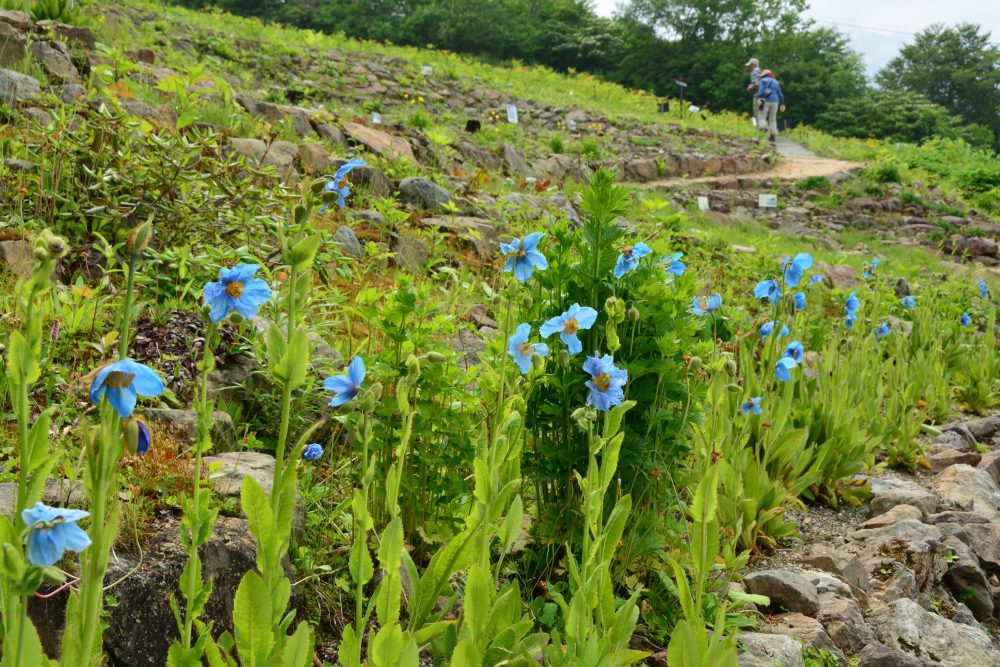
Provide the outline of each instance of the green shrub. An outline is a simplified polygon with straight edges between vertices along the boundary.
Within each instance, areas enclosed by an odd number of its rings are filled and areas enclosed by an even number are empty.
[[[873,181],[880,183],[901,183],[903,180],[902,173],[898,164],[881,162],[873,165],[866,170],[866,175]]]

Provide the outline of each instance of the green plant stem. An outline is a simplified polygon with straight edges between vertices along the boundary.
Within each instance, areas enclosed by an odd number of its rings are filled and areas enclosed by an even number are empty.
[[[131,313],[133,304],[134,294],[135,267],[141,254],[133,252],[130,256],[128,268],[125,305],[123,312],[123,316],[119,350],[119,360],[127,358],[131,318]]]
[[[285,382],[282,389],[282,398],[281,419],[275,457],[275,468],[272,485],[271,500],[273,512],[277,515],[278,505],[281,494],[280,492],[285,463],[284,459],[290,420],[291,394],[292,389],[289,383]],[[298,271],[294,265],[290,268],[289,291],[287,299],[287,336],[286,340],[290,342],[295,329],[296,313],[296,298]]]

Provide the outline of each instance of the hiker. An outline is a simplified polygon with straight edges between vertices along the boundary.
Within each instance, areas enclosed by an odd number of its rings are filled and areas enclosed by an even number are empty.
[[[776,142],[778,130],[776,121],[778,112],[785,112],[784,98],[779,84],[769,69],[761,72],[757,90],[758,105],[761,112],[758,121],[762,127],[766,127],[769,132],[769,139],[772,144]]]
[[[760,118],[759,99],[757,95],[757,90],[761,72],[758,59],[752,57],[745,65],[750,72],[750,83],[745,89],[753,95],[751,117],[754,121],[758,129],[763,129]]]

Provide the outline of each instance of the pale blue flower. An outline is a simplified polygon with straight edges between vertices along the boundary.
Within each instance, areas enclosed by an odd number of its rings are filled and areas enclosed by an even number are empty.
[[[667,264],[666,272],[675,276],[676,277],[680,277],[685,271],[686,265],[679,260],[684,256],[683,253],[678,252],[668,256],[665,256],[662,261]]]
[[[798,341],[793,341],[789,343],[783,356],[788,357],[799,363],[803,360],[804,352],[804,347],[802,343]]]
[[[246,319],[250,319],[257,315],[260,306],[269,300],[271,293],[270,287],[261,279],[252,277],[260,267],[255,264],[241,264],[229,269],[221,268],[219,281],[207,283],[203,290],[203,297],[206,305],[210,307],[210,318],[215,323],[222,321],[234,311]]]
[[[745,415],[752,413],[758,415],[762,415],[761,401],[761,397],[751,397],[753,398],[748,398],[746,402],[740,406],[740,411]]]
[[[129,359],[125,359],[106,365],[100,370],[91,384],[90,399],[94,405],[99,405],[102,398],[106,398],[122,419],[128,418],[135,409],[138,395],[152,398],[164,392],[164,385],[161,379],[153,369]]]
[[[984,299],[988,296],[989,292],[986,284],[984,280],[978,278],[978,283],[980,291],[980,297]]]
[[[772,334],[777,323],[774,321],[768,321],[761,325],[760,332],[761,339],[763,340]],[[783,324],[778,334],[778,338],[780,338],[789,335],[789,330],[786,325]]]
[[[322,457],[324,450],[320,444],[316,443],[308,444],[303,450],[302,457],[305,461],[315,461]]]
[[[876,338],[879,339],[887,335],[890,335],[892,332],[888,322],[883,322],[875,331]]]
[[[870,264],[864,269],[863,274],[863,278],[867,279],[875,275],[876,268],[879,264],[881,260],[877,258],[872,260]]]
[[[710,312],[714,311],[721,307],[722,301],[721,295],[717,293],[706,297],[694,297],[692,308],[687,311],[698,316],[703,316]]]
[[[28,547],[27,554],[29,562],[40,567],[54,566],[62,557],[65,551],[83,552],[92,542],[89,537],[76,523],[89,516],[89,512],[79,510],[54,508],[37,501],[34,507],[24,509],[21,514],[22,521],[28,528],[26,539]]]
[[[590,329],[596,321],[598,313],[595,309],[588,307],[582,307],[575,303],[561,315],[548,319],[540,328],[540,334],[544,339],[559,331],[561,340],[567,347],[570,354],[574,355],[582,351],[582,344],[577,335],[578,330]]]
[[[548,268],[548,263],[543,254],[536,249],[539,242],[545,234],[541,232],[535,232],[522,239],[516,238],[509,243],[500,243],[500,250],[507,258],[504,271],[508,272],[513,271],[515,278],[524,284],[530,277],[535,269],[541,271]]]
[[[796,310],[800,311],[805,309],[806,303],[806,296],[804,292],[797,292],[793,297]]]
[[[845,303],[845,311],[849,317],[854,318],[860,307],[860,302],[856,296],[856,291],[852,291]]]
[[[585,385],[590,389],[586,404],[594,406],[597,410],[607,412],[614,406],[620,405],[624,399],[624,393],[623,389],[628,379],[628,370],[615,368],[613,356],[606,355],[604,356],[588,356],[582,368],[592,377]]]
[[[971,326],[972,320],[967,312],[962,314],[961,318],[961,322],[962,326],[967,327]]]
[[[808,284],[811,285],[824,281],[825,277],[821,274],[813,275]]]
[[[357,158],[349,161],[337,169],[333,179],[325,185],[325,190],[329,192],[336,192],[338,196],[335,204],[341,209],[345,209],[346,199],[350,192],[349,183],[346,176],[354,169],[358,167],[365,166],[366,162],[363,159]],[[325,213],[329,206],[325,204],[321,209],[319,213]]]
[[[905,296],[901,301],[902,306],[906,308],[912,308],[916,306],[916,302],[913,296]]]
[[[773,280],[765,280],[758,283],[754,289],[754,296],[762,299],[766,298],[773,304],[777,303],[781,296],[781,290],[777,282]]]
[[[619,256],[614,269],[614,276],[617,279],[637,268],[640,260],[644,257],[652,252],[651,248],[642,242],[639,242],[634,245],[623,248]]]
[[[803,276],[804,271],[809,269],[813,264],[813,258],[807,253],[798,253],[789,263],[786,259],[784,270],[784,282],[790,288],[794,288],[798,286]]]
[[[796,367],[797,363],[792,357],[786,356],[782,356],[777,362],[775,366],[775,375],[778,380],[784,382],[790,381],[791,377],[790,371]]]
[[[333,376],[324,380],[324,388],[328,391],[334,392],[334,396],[329,403],[329,407],[339,407],[354,398],[359,392],[366,375],[366,369],[363,359],[359,356],[355,356],[350,363],[346,374]]]
[[[528,342],[531,331],[531,324],[523,323],[516,328],[515,333],[508,339],[508,354],[515,362],[523,375],[527,375],[531,367],[533,354],[537,354],[542,357],[548,356],[548,346],[544,343],[532,344]]]

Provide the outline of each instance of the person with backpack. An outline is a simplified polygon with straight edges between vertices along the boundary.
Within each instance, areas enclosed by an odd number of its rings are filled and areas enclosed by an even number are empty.
[[[751,58],[745,65],[750,72],[750,83],[745,89],[753,95],[751,116],[757,128],[763,130],[759,105],[759,99],[757,95],[757,90],[761,71],[759,67],[759,62],[757,58]]]
[[[772,144],[776,142],[778,132],[776,119],[778,112],[785,112],[784,97],[779,84],[770,70],[763,70],[758,81],[757,95],[760,112],[760,119],[759,123],[769,131],[769,139]]]

